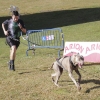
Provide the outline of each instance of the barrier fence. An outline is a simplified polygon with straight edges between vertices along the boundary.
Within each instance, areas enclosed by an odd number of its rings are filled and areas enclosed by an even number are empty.
[[[64,48],[64,36],[62,30],[63,29],[57,28],[52,28],[54,29],[50,29],[36,30],[28,30],[27,33],[27,39],[26,39],[28,42],[28,49],[26,50],[26,54],[28,57],[28,52],[29,50],[33,50],[37,48],[46,48],[59,49],[58,52],[58,57],[60,57],[60,50],[61,52]]]

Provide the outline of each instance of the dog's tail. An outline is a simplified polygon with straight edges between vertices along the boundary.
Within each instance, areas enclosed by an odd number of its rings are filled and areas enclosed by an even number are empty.
[[[53,62],[53,64],[47,69],[52,69],[54,64]]]

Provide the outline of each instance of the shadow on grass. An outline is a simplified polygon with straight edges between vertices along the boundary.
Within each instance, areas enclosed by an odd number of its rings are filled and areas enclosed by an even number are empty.
[[[92,83],[100,85],[100,80],[92,79],[90,80],[83,80],[82,79],[81,84]]]
[[[27,71],[29,72],[25,72],[17,73],[21,75],[23,74],[32,73],[34,71]]]
[[[83,80],[82,79],[81,84],[92,83],[99,85],[99,86],[95,86],[90,88],[86,90],[86,93],[88,93],[92,90],[95,89],[100,88],[100,84],[100,80],[92,79],[90,80]]]
[[[100,80],[90,79],[92,80],[83,80],[82,79],[81,84],[92,83],[97,84],[99,86],[95,86],[90,88],[85,91],[85,93],[90,93],[90,91],[96,89],[100,88]],[[68,82],[71,83],[67,85],[71,85],[75,84],[71,81],[68,81],[64,80],[59,82]]]
[[[92,83],[100,85],[100,80],[98,79],[99,80],[92,79],[90,80],[81,80],[81,84]],[[63,81],[58,81],[61,82],[71,82],[73,81],[61,80]]]
[[[100,86],[96,86],[94,87],[93,87],[89,89],[88,89],[84,92],[89,93],[90,93],[91,90],[95,89],[100,88]]]
[[[21,16],[21,19],[23,19],[26,26],[27,30],[32,29],[40,29],[53,28],[66,26],[78,24],[85,23],[89,22],[98,21],[100,20],[100,8],[85,8],[83,9],[66,10],[56,11],[48,12],[44,12],[32,14],[28,14],[28,13]],[[1,23],[5,20],[11,17],[9,16],[5,17],[0,17],[0,23]],[[0,37],[4,37],[3,31],[2,30],[0,26]]]

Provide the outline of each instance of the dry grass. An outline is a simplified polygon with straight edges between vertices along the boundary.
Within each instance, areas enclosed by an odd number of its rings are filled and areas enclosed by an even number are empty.
[[[45,55],[41,57],[38,53],[37,56],[34,57],[30,56],[28,58],[24,57],[22,57],[21,56],[19,60],[17,56],[16,65],[16,72],[12,72],[8,70],[5,64],[1,67],[1,69],[0,76],[1,74],[0,83],[1,88],[0,95],[0,100],[58,100],[56,99],[63,100],[75,100],[73,99],[82,100],[99,100],[100,91],[100,81],[99,79],[100,75],[99,71],[100,71],[99,65],[92,66],[84,66],[84,70],[87,72],[85,72],[81,70],[80,71],[82,75],[82,80],[81,85],[82,89],[80,93],[78,93],[76,87],[68,76],[68,73],[64,72],[59,81],[59,83],[61,87],[59,88],[54,85],[51,81],[51,77],[50,76],[53,71],[48,69],[51,65],[51,64],[55,59],[54,55]],[[76,79],[77,79],[75,72],[73,74]]]
[[[19,7],[20,8],[20,12],[25,14],[29,13],[27,14],[44,12],[55,11],[64,10],[75,9],[88,8],[92,8],[99,7],[100,3],[100,1],[98,0],[92,1],[94,0],[90,1],[92,0],[83,0],[85,1],[77,0],[52,0],[54,1],[46,0],[42,0],[44,1],[38,0],[23,0],[25,1],[21,0],[23,1],[15,0],[17,1],[13,0],[5,1],[6,0],[1,1],[3,0],[0,0],[0,4],[4,5],[2,6],[0,6],[0,10],[1,10],[0,14],[1,16],[6,15],[8,15],[8,9],[11,5],[15,5]]]
[[[5,45],[5,39],[1,27],[0,29],[1,35],[0,42],[0,54],[0,100],[59,100],[100,100],[100,65],[98,64],[88,64],[83,67],[84,71],[80,70],[81,75],[82,73],[82,80],[81,85],[82,89],[80,93],[78,93],[76,88],[74,84],[68,76],[68,73],[64,71],[64,72],[59,81],[59,83],[61,87],[59,88],[54,85],[51,80],[51,73],[53,73],[53,70],[49,70],[48,67],[50,67],[55,59],[57,58],[57,50],[43,49],[37,49],[36,51],[36,55],[34,56],[30,50],[29,55],[30,56],[26,57],[25,52],[27,48],[28,47],[22,44],[26,42],[22,40],[21,39],[21,44],[19,48],[18,49],[15,63],[16,67],[16,71],[14,72],[8,70],[6,61],[7,62],[9,58],[9,47]],[[0,23],[9,17],[8,10],[6,9],[8,9],[10,5],[15,5],[19,7],[20,9],[21,14],[23,14],[22,18],[25,20],[26,26],[29,29],[34,29],[57,27],[61,27],[63,30],[65,38],[65,41],[99,41],[100,33],[100,28],[99,30],[100,22],[100,0],[82,0],[52,0],[54,1],[46,0],[22,0],[24,1],[16,0],[11,0],[7,1],[3,0],[5,1],[0,1],[1,6],[0,7],[1,12],[0,13]],[[75,72],[73,74],[75,78],[77,80],[77,76]]]

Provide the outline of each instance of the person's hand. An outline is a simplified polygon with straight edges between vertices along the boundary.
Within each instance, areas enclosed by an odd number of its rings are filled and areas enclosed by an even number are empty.
[[[7,37],[9,33],[8,32],[8,31],[4,31],[4,33]]]
[[[23,29],[22,25],[19,23],[18,25],[20,29]]]

